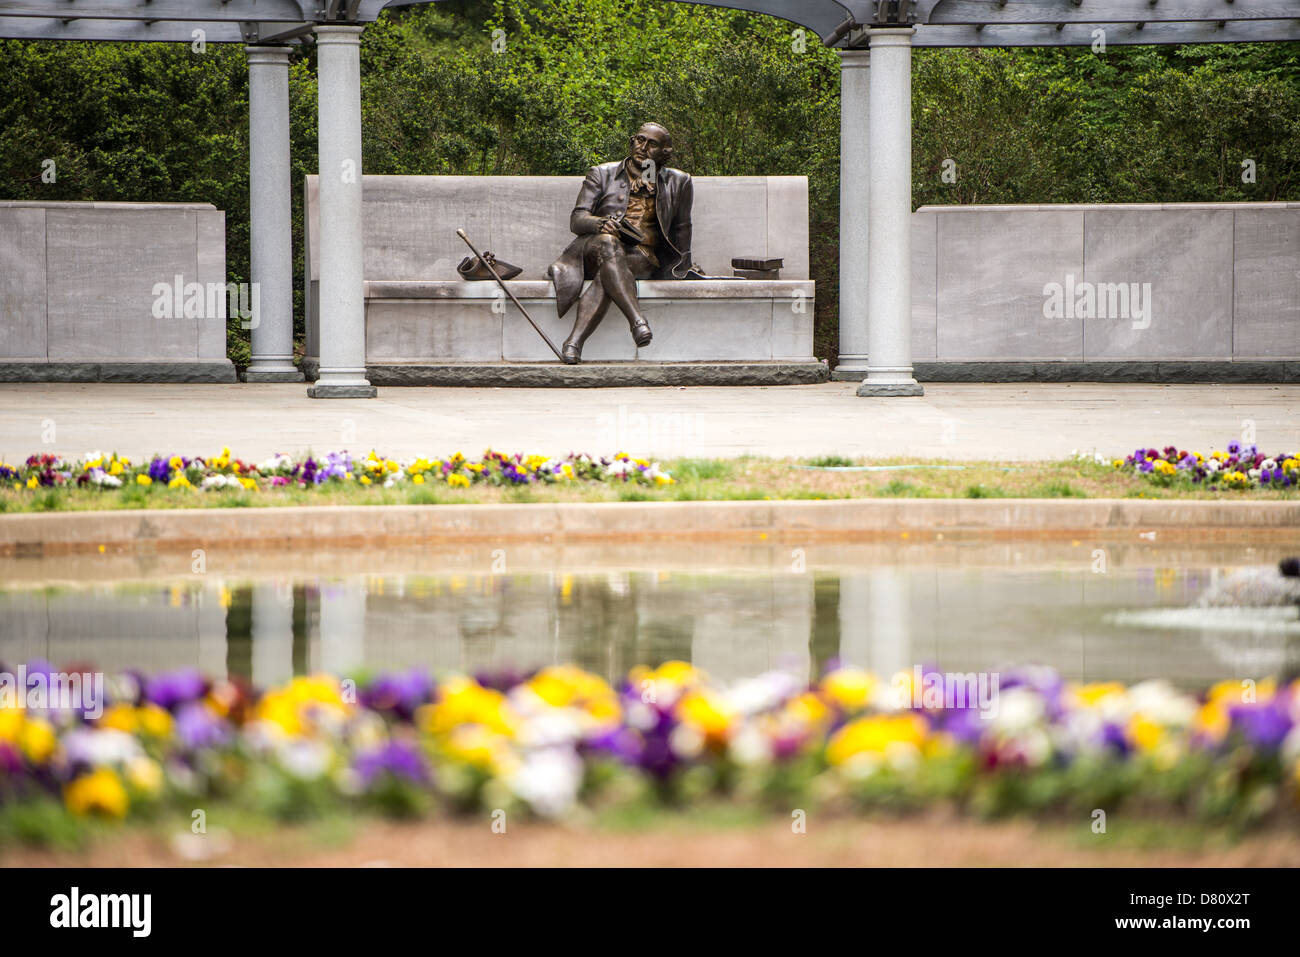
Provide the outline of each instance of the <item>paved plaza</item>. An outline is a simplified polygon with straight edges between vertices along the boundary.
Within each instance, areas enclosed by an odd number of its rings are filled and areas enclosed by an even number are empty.
[[[809,386],[644,388],[574,390],[383,387],[375,400],[309,400],[302,385],[0,384],[0,458],[10,462],[39,451],[77,456],[96,449],[140,457],[154,453],[213,454],[226,445],[243,458],[259,458],[278,452],[376,449],[387,455],[478,453],[487,448],[521,452],[610,454],[617,451],[656,456],[903,456],[998,460],[1053,459],[1081,450],[1123,455],[1138,446],[1172,443],[1204,451],[1251,433],[1266,451],[1300,448],[1300,385],[927,384],[924,398],[857,398],[853,382]]]

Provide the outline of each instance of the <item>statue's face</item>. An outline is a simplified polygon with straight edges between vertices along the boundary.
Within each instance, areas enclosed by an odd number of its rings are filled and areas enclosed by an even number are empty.
[[[648,124],[640,128],[631,140],[631,156],[637,164],[643,166],[648,161],[654,164],[656,168],[664,168],[671,153],[670,139],[666,131],[657,126]]]

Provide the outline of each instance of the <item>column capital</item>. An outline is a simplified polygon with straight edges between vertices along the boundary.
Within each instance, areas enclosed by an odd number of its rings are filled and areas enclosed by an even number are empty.
[[[844,48],[839,50],[842,70],[865,68],[869,67],[870,51],[866,46],[859,48]]]
[[[361,35],[365,26],[355,25],[319,24],[313,28],[318,44],[341,44],[352,45],[359,44]]]
[[[913,37],[916,31],[914,27],[908,26],[898,26],[876,27],[872,26],[868,32],[870,47],[899,46],[911,46]]]
[[[290,47],[275,45],[246,45],[244,48],[249,65],[288,65]]]

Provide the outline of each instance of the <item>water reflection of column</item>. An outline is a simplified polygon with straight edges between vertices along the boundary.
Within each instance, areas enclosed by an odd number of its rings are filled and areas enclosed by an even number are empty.
[[[910,671],[914,663],[910,626],[907,581],[901,570],[891,567],[873,569],[870,575],[870,606],[868,639],[870,664],[873,671],[882,677],[892,676],[900,671]]]
[[[292,590],[288,585],[264,582],[256,584],[252,587],[251,607],[252,680],[255,687],[265,688],[285,682],[293,676],[293,640],[292,621],[293,611]]]
[[[839,579],[838,614],[840,634],[839,659],[842,666],[867,669],[871,667],[870,641],[872,634],[870,622],[870,581],[864,573],[846,573]]]
[[[840,659],[844,665],[868,669],[885,679],[901,670],[908,671],[913,666],[906,579],[896,568],[877,568],[865,574],[847,574],[841,578],[839,595],[840,645]]]
[[[364,583],[356,580],[321,584],[319,625],[320,647],[319,668],[328,674],[345,675],[365,662],[365,630],[367,597]]]
[[[226,609],[221,602],[222,585],[217,584],[204,587],[198,594],[196,627],[198,639],[197,666],[201,673],[214,679],[227,677],[227,632]]]

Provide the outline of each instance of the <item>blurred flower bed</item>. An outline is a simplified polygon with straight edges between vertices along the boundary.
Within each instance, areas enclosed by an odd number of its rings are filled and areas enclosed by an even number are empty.
[[[74,461],[49,454],[33,455],[17,466],[0,462],[0,481],[15,489],[82,488],[114,489],[134,486],[218,492],[229,489],[263,490],[289,486],[307,488],[344,485],[389,488],[399,485],[441,485],[459,489],[481,484],[503,486],[581,482],[632,483],[650,486],[673,484],[673,477],[650,461],[619,453],[608,459],[579,454],[557,457],[500,453],[489,450],[476,462],[458,452],[447,458],[420,457],[401,460],[380,456],[373,450],[365,457],[356,457],[345,451],[298,458],[280,453],[256,464],[233,457],[228,446],[218,455],[209,457],[159,456],[137,463],[126,457],[94,451]]]
[[[1152,484],[1164,487],[1182,486],[1187,487],[1201,486],[1224,489],[1293,488],[1300,479],[1300,452],[1266,455],[1253,444],[1245,444],[1235,440],[1228,443],[1226,449],[1206,454],[1181,450],[1176,447],[1138,449],[1124,459],[1113,459],[1114,468],[1128,470]]]
[[[208,680],[196,672],[122,676],[98,718],[65,708],[0,707],[0,839],[38,840],[87,818],[147,820],[162,811],[187,815],[211,802],[226,802],[285,821],[359,809],[404,818],[441,812],[485,815],[501,810],[550,819],[639,801],[681,808],[698,799],[724,799],[791,814],[793,808],[912,810],[941,803],[980,815],[1131,810],[1244,825],[1300,816],[1300,682],[1226,682],[1193,696],[1160,681],[1075,685],[1039,668],[1002,673],[995,698],[967,708],[913,693],[933,675],[902,674],[887,682],[861,671],[837,667],[812,685],[775,671],[724,688],[687,663],[671,661],[654,669],[636,668],[619,688],[573,666],[557,666],[526,674],[433,677],[421,672],[376,675],[355,681],[324,675],[300,677],[260,693],[238,681]],[[32,662],[26,674],[48,673],[47,665]]]

